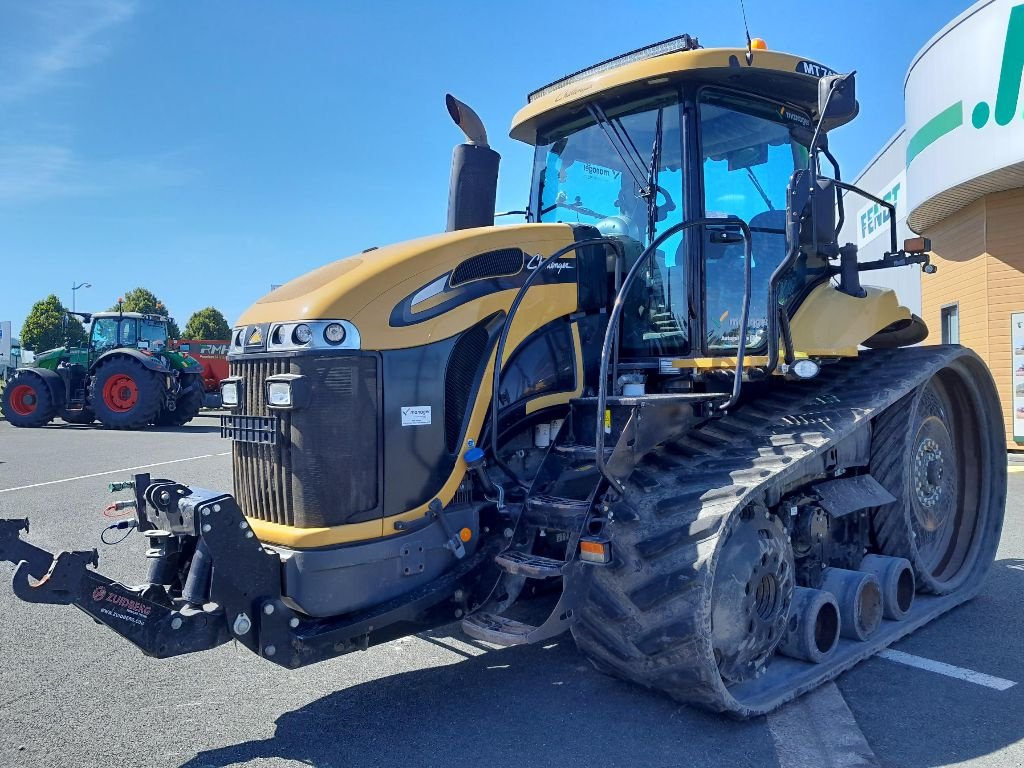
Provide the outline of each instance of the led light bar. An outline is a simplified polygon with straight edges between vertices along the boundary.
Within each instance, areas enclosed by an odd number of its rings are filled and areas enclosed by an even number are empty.
[[[623,54],[567,76],[529,94],[527,98],[529,102],[574,83],[600,73],[626,64],[659,56],[684,51],[694,50],[701,47],[697,38],[687,34],[683,34],[678,36]]]

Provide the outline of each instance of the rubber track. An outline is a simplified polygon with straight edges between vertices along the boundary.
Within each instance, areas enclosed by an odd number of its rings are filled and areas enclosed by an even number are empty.
[[[601,670],[667,693],[677,700],[741,717],[764,713],[834,677],[907,632],[974,595],[980,587],[980,578],[952,596],[929,599],[927,611],[883,639],[860,643],[818,666],[776,657],[769,663],[778,679],[759,687],[756,680],[727,688],[720,678],[711,643],[710,593],[720,535],[750,502],[774,498],[807,480],[821,461],[809,461],[859,429],[868,429],[870,420],[924,384],[934,373],[958,358],[976,354],[957,346],[864,351],[859,358],[824,366],[818,378],[807,382],[781,382],[765,396],[648,454],[632,476],[624,500],[615,506],[611,533],[617,561],[613,568],[590,568],[590,589],[572,631],[579,646]],[[898,418],[886,424],[898,430]],[[789,663],[802,666],[794,673]]]

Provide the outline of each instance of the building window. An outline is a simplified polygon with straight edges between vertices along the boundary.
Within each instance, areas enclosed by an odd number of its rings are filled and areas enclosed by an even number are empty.
[[[952,304],[941,308],[941,332],[943,344],[960,344],[958,304]]]

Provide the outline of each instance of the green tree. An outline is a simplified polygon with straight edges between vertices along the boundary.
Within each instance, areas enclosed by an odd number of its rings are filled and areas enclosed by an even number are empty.
[[[124,294],[122,298],[123,303],[121,310],[127,312],[135,312],[151,314],[169,315],[168,311],[165,305],[148,289],[141,287],[137,287]],[[168,320],[168,333],[170,338],[181,338],[180,330],[172,318]],[[110,311],[117,311],[119,306],[115,302]]]
[[[205,339],[218,340],[230,338],[231,329],[223,314],[215,308],[211,306],[200,310],[191,315],[186,325],[183,338],[190,339]]]
[[[33,305],[22,327],[21,338],[23,349],[35,352],[41,352],[61,346],[65,343],[64,308],[59,298],[52,294]],[[77,318],[67,317],[67,330],[71,346],[85,345],[86,336],[83,326]]]

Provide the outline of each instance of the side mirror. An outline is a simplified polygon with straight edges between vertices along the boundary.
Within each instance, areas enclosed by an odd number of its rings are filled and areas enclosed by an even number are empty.
[[[818,115],[824,130],[827,131],[844,124],[856,117],[859,111],[859,106],[856,99],[855,72],[844,75],[840,74],[826,76],[819,79],[818,86]]]
[[[831,180],[816,177],[812,183],[807,170],[798,170],[793,175],[787,191],[787,222],[786,229],[787,241],[792,245],[812,245],[816,242],[819,249],[828,249],[836,244],[836,189]]]

